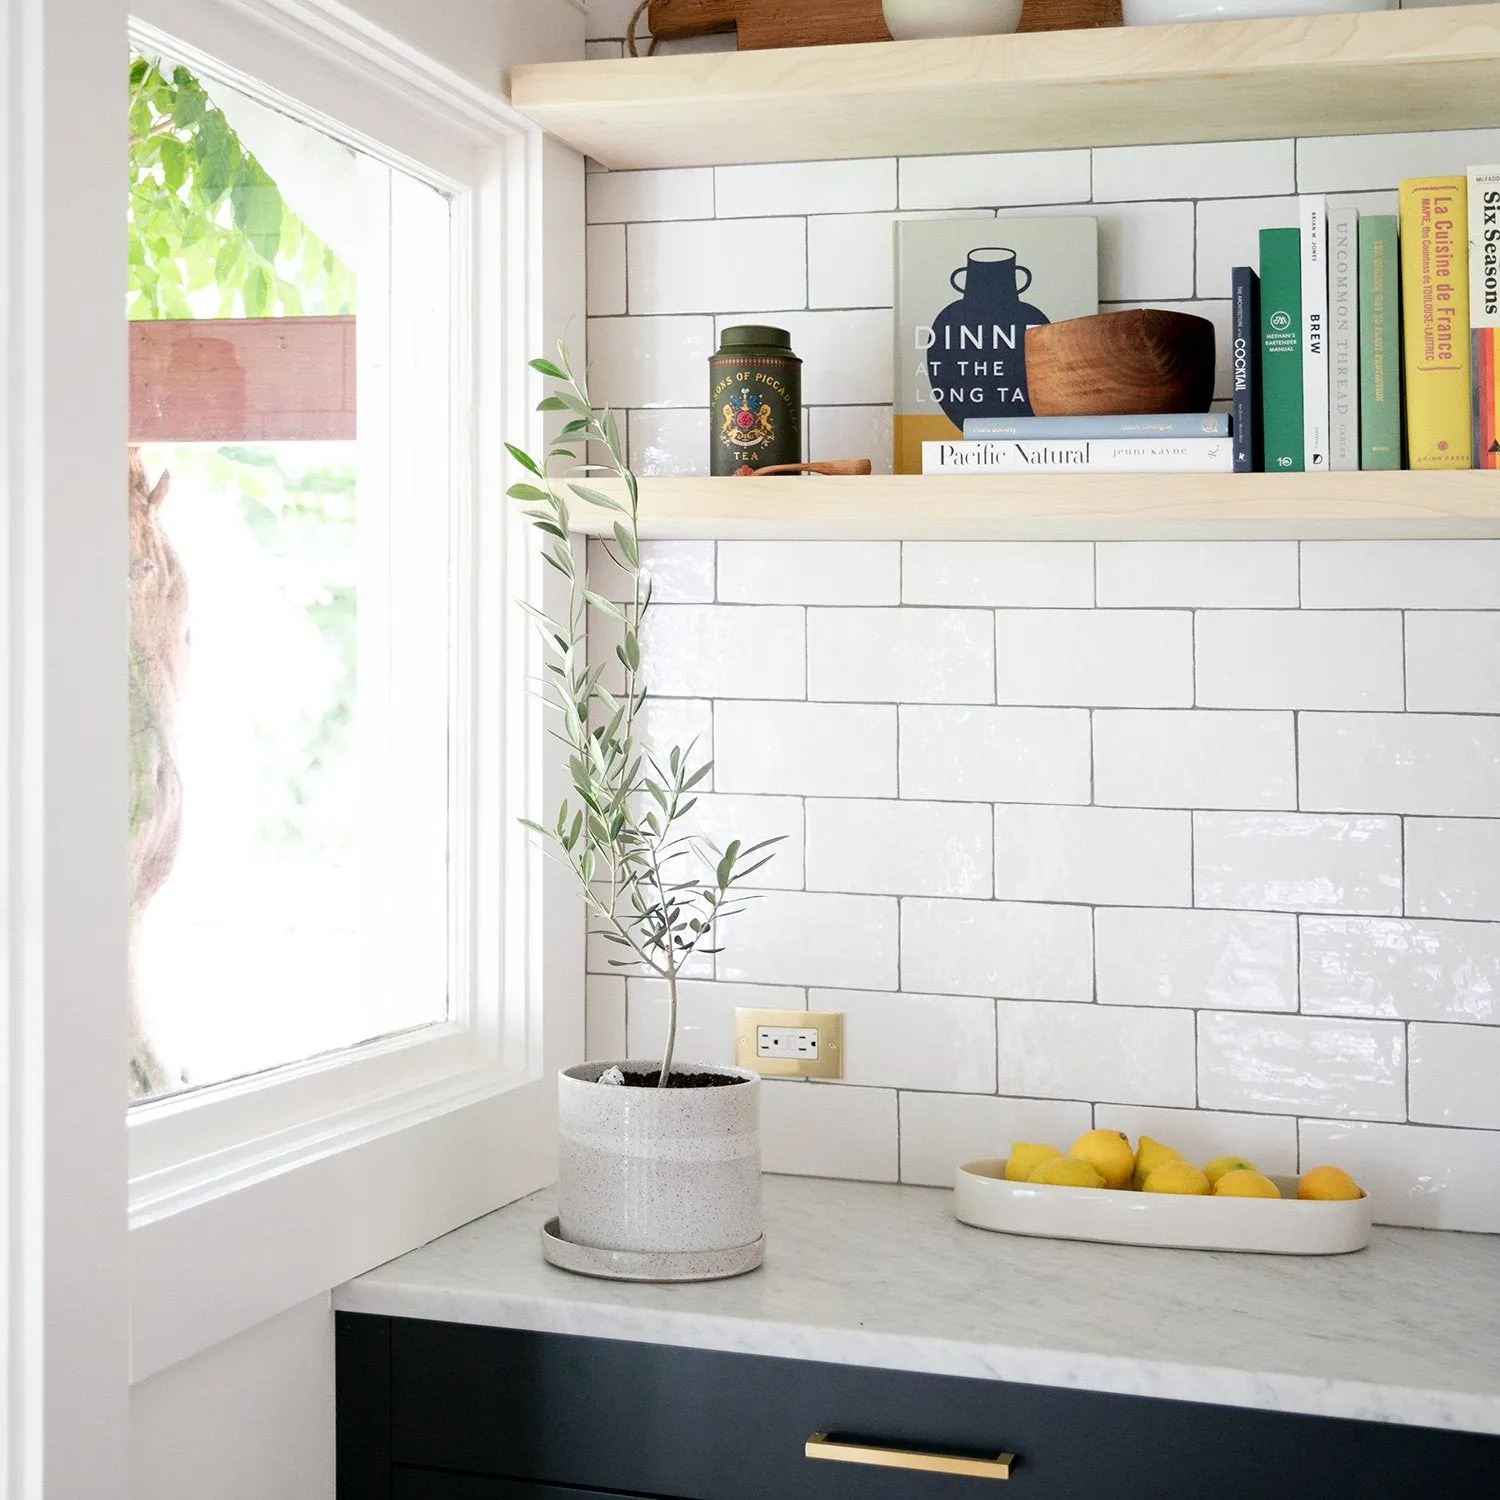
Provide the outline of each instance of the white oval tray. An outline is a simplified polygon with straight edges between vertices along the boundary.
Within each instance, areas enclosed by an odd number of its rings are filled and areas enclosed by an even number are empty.
[[[1272,1177],[1285,1196],[1281,1200],[1204,1197],[1015,1183],[1004,1180],[1005,1160],[976,1160],[956,1170],[954,1208],[958,1220],[983,1229],[1026,1235],[1157,1247],[1311,1255],[1345,1254],[1369,1244],[1371,1221],[1369,1195],[1356,1200],[1307,1202],[1296,1199],[1296,1178]]]

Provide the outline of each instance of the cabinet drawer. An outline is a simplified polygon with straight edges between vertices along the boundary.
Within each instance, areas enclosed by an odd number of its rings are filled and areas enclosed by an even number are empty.
[[[616,1341],[394,1319],[390,1321],[390,1457],[392,1462],[687,1500],[1144,1500],[1289,1500],[1408,1500],[1430,1494],[1448,1500],[1492,1499],[1500,1460],[1500,1438],[991,1381],[926,1375]],[[810,1460],[804,1444],[817,1431],[860,1444],[990,1457],[1009,1450],[1018,1460],[1008,1481]]]
[[[650,1500],[650,1497],[635,1497],[614,1493],[486,1477],[397,1468],[393,1473],[392,1500]]]

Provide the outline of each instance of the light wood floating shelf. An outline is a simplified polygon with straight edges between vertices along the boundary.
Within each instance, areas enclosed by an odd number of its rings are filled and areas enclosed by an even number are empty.
[[[613,169],[828,159],[1482,127],[1496,124],[1497,63],[1500,59],[1500,4],[1151,27],[1125,27],[1001,36],[529,65],[513,73],[513,102],[522,112],[567,143]]]
[[[1112,475],[795,477],[758,479],[645,478],[640,481],[642,537],[688,539],[1196,539],[1500,538],[1500,472],[1372,473],[1345,475]],[[615,516],[576,502],[572,506],[574,529],[588,535],[609,535]]]

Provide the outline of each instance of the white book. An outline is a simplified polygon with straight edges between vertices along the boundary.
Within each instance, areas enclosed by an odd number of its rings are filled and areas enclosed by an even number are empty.
[[[923,474],[1060,472],[1150,473],[1211,473],[1232,471],[1233,447],[1229,437],[1183,438],[1044,440],[930,441],[922,443],[922,470]]]
[[[1329,470],[1328,252],[1327,205],[1323,195],[1304,195],[1299,198],[1300,219],[1304,429],[1304,467],[1307,472]]]
[[[1331,470],[1352,472],[1360,467],[1359,304],[1358,210],[1350,206],[1336,206],[1328,212],[1328,266],[1329,300],[1328,346],[1329,368],[1329,448]]]

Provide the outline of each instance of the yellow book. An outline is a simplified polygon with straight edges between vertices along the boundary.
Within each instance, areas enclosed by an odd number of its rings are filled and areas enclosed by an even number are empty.
[[[1473,467],[1468,281],[1467,180],[1461,176],[1406,179],[1400,183],[1400,213],[1403,326],[1408,459],[1410,469],[1464,469]]]

